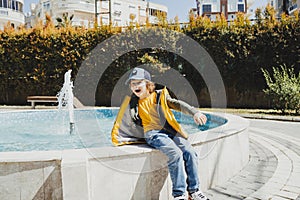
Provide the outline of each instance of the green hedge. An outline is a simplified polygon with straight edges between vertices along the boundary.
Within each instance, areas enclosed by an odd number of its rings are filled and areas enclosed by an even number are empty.
[[[300,69],[300,24],[298,14],[291,17],[284,17],[279,21],[269,17],[275,14],[266,8],[264,16],[260,16],[258,23],[252,24],[241,14],[235,21],[227,23],[222,16],[217,22],[211,22],[206,18],[191,18],[188,25],[181,27],[177,24],[166,24],[164,19],[162,23],[158,22],[158,27],[179,31],[194,39],[207,50],[217,65],[224,81],[228,98],[228,107],[272,107],[270,99],[262,92],[266,85],[261,68],[271,71],[272,67],[282,65],[293,66],[297,74]],[[103,27],[89,30],[69,27],[57,29],[48,25],[28,30],[6,30],[0,33],[0,104],[26,104],[26,95],[56,95],[63,83],[63,74],[69,69],[73,69],[73,76],[76,76],[78,69],[91,50],[104,40],[121,31],[117,27]],[[164,63],[184,74],[194,89],[202,106],[210,106],[210,101],[205,84],[190,64],[182,58],[169,52],[159,49],[141,49],[122,55],[107,69],[99,87],[99,92],[96,96],[96,105],[110,105],[110,96],[114,85],[123,73],[133,67],[147,62]],[[148,25],[138,30],[143,31],[153,27]],[[134,28],[129,26],[128,33]],[[176,47],[176,37],[173,43]],[[117,41],[115,45],[120,45]]]
[[[263,94],[262,90],[266,87],[266,83],[260,68],[271,70],[273,66],[278,66],[283,65],[290,66],[294,66],[296,72],[300,71],[300,23],[298,13],[294,16],[288,18],[284,16],[281,21],[274,20],[274,18],[265,17],[260,23],[252,24],[241,16],[234,22],[232,22],[230,26],[217,24],[208,24],[203,23],[204,19],[200,18],[198,23],[196,22],[197,26],[192,28],[187,27],[186,34],[197,40],[200,44],[204,46],[213,58],[222,73],[229,97],[229,106],[240,107],[273,107],[268,103],[272,102]]]
[[[26,103],[26,96],[31,95],[56,95],[62,86],[64,74],[68,69],[73,69],[75,75],[81,63],[85,59],[88,53],[100,42],[104,40],[112,34],[104,30],[87,30],[70,28],[61,30],[57,29],[46,30],[34,29],[26,31],[14,32],[2,32],[0,36],[0,104],[22,104]]]

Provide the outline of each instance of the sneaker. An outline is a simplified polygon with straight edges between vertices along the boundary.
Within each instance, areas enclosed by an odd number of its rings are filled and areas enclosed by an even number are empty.
[[[186,195],[182,195],[180,196],[174,197],[174,200],[188,200],[188,197]]]
[[[193,200],[209,200],[200,190],[195,192],[191,194],[190,195],[190,199]]]

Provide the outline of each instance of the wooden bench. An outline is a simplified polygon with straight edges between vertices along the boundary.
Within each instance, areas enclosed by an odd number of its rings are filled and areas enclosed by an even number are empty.
[[[35,103],[38,102],[45,102],[49,103],[54,102],[54,103],[58,102],[58,100],[56,96],[28,96],[27,98],[27,102],[31,102],[31,105],[32,109],[35,109]],[[73,103],[75,108],[82,108],[85,106],[75,97],[74,96]]]
[[[48,103],[54,102],[54,103],[58,102],[57,97],[55,96],[28,96],[27,98],[27,102],[31,102],[31,108],[34,109],[35,109],[35,103],[38,102],[50,102]]]

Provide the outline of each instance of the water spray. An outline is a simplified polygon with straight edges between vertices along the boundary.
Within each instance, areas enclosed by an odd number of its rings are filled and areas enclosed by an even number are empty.
[[[72,70],[69,70],[65,73],[64,78],[64,83],[62,88],[58,94],[57,93],[58,105],[58,109],[60,110],[64,108],[65,108],[68,110],[69,116],[70,130],[70,134],[74,133],[75,129],[74,113],[73,98],[74,100],[73,89],[73,81],[71,81],[71,74]]]

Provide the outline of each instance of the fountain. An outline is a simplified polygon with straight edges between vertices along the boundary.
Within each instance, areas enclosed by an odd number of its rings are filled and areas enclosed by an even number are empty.
[[[73,92],[73,81],[71,81],[71,74],[72,70],[69,70],[65,73],[64,78],[64,83],[62,88],[58,94],[57,93],[58,105],[58,109],[61,110],[65,108],[67,110],[69,114],[70,130],[70,134],[74,133],[75,129],[74,112],[74,108],[73,101],[74,97]]]
[[[169,192],[171,184],[165,166],[167,162],[164,156],[157,151],[142,145],[127,145],[117,148],[111,146],[110,132],[118,112],[118,108],[92,108],[88,109],[74,109],[76,120],[76,134],[69,135],[62,132],[56,131],[57,122],[70,113],[60,113],[55,110],[42,110],[8,111],[0,112],[0,199],[36,199],[40,197],[47,199],[63,199],[67,200],[78,199],[101,199],[104,195],[110,199],[143,199],[147,198],[145,194],[150,194],[151,199],[171,199]],[[181,117],[181,123],[187,131],[191,131],[189,139],[199,154],[199,164],[202,168],[199,172],[202,179],[202,189],[205,190],[209,187],[222,183],[232,177],[244,167],[249,162],[249,143],[247,131],[248,122],[240,117],[220,113],[208,114],[208,124],[215,124],[207,130],[201,131],[194,125],[193,118],[186,116]],[[71,105],[67,100],[67,96],[71,90],[60,93],[60,108],[67,107],[65,101]],[[111,190],[116,187],[120,188],[126,192],[118,193]],[[69,80],[69,90],[73,86]],[[110,181],[104,183],[109,177]],[[70,72],[66,77],[70,77]]]
[[[47,199],[100,199],[105,196],[111,199],[143,199],[147,198],[145,194],[150,194],[151,199],[171,199],[169,192],[171,184],[165,167],[167,162],[164,156],[157,151],[142,145],[127,145],[117,148],[111,146],[110,132],[118,113],[118,108],[100,108],[78,109],[74,110],[76,121],[76,134],[69,135],[58,131],[62,128],[56,123],[66,116],[70,115],[70,132],[74,131],[74,122],[72,104],[72,84],[69,71],[65,77],[65,84],[58,96],[60,109],[68,107],[69,112],[60,113],[55,110],[42,110],[8,111],[0,112],[0,199],[36,199],[40,197]],[[199,172],[202,179],[202,189],[205,190],[209,187],[222,183],[232,177],[244,167],[249,162],[249,141],[247,132],[248,122],[241,118],[227,114],[208,114],[208,130],[202,131],[194,123],[190,116],[183,116],[178,113],[174,117],[181,117],[179,121],[186,130],[191,132],[189,139],[199,154],[199,164],[202,168]],[[118,193],[111,190],[116,187],[120,188],[126,192]],[[104,183],[109,177],[110,181]]]
[[[111,146],[110,132],[118,113],[118,108],[94,108],[74,110],[78,103],[73,94],[73,83],[71,79],[71,69],[65,73],[63,86],[57,95],[59,111],[66,110],[67,112],[57,112],[57,110],[46,110],[12,111],[0,112],[0,180],[4,184],[0,185],[0,199],[36,199],[40,197],[47,199],[55,198],[68,200],[77,199],[101,199],[104,195],[110,199],[143,199],[147,198],[146,194],[151,194],[150,199],[171,199],[169,191],[171,184],[166,167],[167,161],[163,155],[145,145],[127,145],[117,148]],[[186,131],[191,133],[189,139],[197,151],[201,168],[199,172],[202,179],[201,189],[205,190],[210,187],[220,184],[231,178],[249,162],[249,153],[248,122],[242,118],[228,114],[206,113],[208,121],[203,131],[195,125],[192,117],[174,112],[175,116]],[[60,132],[61,128],[66,126],[64,122],[61,127],[57,122],[69,115],[70,135]],[[112,188],[122,188],[123,193],[115,193]],[[75,130],[74,112],[76,115],[76,134],[73,134]],[[102,181],[110,179],[109,183]]]

